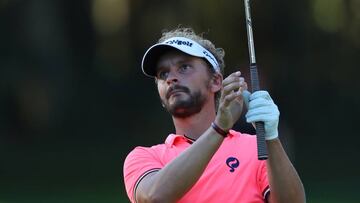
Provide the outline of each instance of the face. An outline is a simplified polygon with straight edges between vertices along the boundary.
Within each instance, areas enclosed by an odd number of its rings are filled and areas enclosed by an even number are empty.
[[[166,109],[175,117],[181,118],[185,118],[197,113],[200,112],[205,103],[210,99],[213,99],[214,94],[211,87],[211,75],[207,63],[202,59],[197,57],[193,57],[178,51],[170,51],[161,56],[157,64],[157,70],[156,75],[157,85],[161,101]]]

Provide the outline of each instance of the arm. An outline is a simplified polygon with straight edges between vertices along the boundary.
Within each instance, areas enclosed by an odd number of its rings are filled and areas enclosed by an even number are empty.
[[[267,91],[257,91],[250,96],[248,105],[249,107],[248,113],[246,114],[247,122],[251,122],[264,121],[265,135],[269,156],[267,162],[267,166],[270,188],[269,203],[286,203],[290,202],[295,203],[301,203],[306,201],[304,189],[301,181],[296,171],[285,152],[278,137],[278,122],[280,113]]]
[[[204,134],[185,151],[159,171],[148,175],[140,182],[136,192],[136,198],[138,203],[145,202],[174,202],[182,197],[196,182],[199,178],[213,155],[222,143],[223,138],[219,135],[210,127]]]
[[[220,135],[210,126],[199,138],[199,139],[177,157],[160,170],[156,172],[149,174],[142,179],[138,185],[135,198],[138,203],[143,202],[174,202],[179,199],[195,184],[202,174],[214,154],[220,146],[224,138]],[[221,129],[230,129],[239,117],[241,113],[243,100],[242,97],[242,90],[247,88],[243,78],[240,78],[241,72],[237,72],[232,74],[223,81],[221,75],[217,74],[214,76],[220,90],[222,87],[222,95],[220,99],[218,114],[216,115],[215,122]],[[238,108],[233,108],[232,103],[237,103]]]
[[[270,189],[269,202],[272,203],[286,202],[301,203],[306,202],[305,196],[305,192],[301,181],[295,169],[287,156],[281,144],[280,140],[276,138],[272,140],[267,141],[267,145],[269,156],[267,162],[267,166],[270,185]]]

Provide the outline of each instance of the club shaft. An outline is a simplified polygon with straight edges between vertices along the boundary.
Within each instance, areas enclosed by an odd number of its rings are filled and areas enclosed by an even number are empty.
[[[256,64],[255,50],[254,45],[253,33],[252,26],[252,22],[251,18],[250,7],[249,0],[244,0],[245,9],[246,23],[247,32],[248,40],[249,55],[250,59],[250,63],[252,64]]]

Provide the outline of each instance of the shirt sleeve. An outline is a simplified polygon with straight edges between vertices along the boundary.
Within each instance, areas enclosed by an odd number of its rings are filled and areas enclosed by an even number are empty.
[[[137,147],[129,153],[125,160],[123,169],[124,181],[127,194],[131,202],[135,202],[135,196],[136,188],[141,179],[150,173],[159,170],[164,166],[154,153],[153,149],[144,147]]]
[[[264,200],[266,200],[268,193],[269,195],[270,190],[268,176],[267,172],[266,161],[261,161],[258,171],[257,178],[258,176],[258,181],[259,191],[261,191],[262,195]]]

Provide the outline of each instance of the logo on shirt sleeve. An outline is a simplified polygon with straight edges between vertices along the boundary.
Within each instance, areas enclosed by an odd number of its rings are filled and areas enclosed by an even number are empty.
[[[229,157],[228,159],[227,157],[226,163],[229,168],[230,168],[230,172],[234,172],[237,167],[238,167],[240,163],[238,159],[234,157]]]

